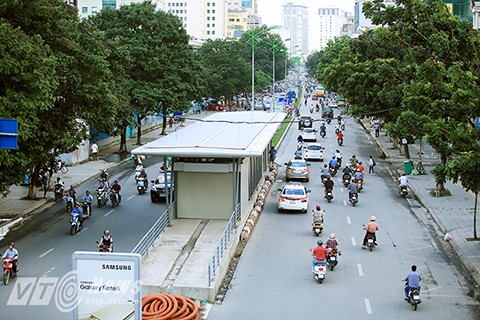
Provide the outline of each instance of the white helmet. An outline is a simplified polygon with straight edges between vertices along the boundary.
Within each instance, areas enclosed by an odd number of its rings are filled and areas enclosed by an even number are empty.
[[[335,239],[335,234],[333,233],[330,234],[330,239]]]
[[[371,216],[370,219],[370,221],[376,221],[376,217],[375,216]]]

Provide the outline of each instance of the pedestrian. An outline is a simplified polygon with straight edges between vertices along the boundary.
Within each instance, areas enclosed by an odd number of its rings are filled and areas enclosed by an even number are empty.
[[[44,194],[43,198],[46,198],[46,196],[48,189],[48,180],[49,180],[48,176],[48,172],[46,171],[45,171],[42,176],[42,184],[44,192]]]
[[[376,163],[372,156],[369,156],[369,174],[373,174],[374,176],[374,168],[376,165]]]
[[[276,160],[277,151],[275,147],[276,146],[271,146],[271,148],[269,152],[270,164],[270,166],[273,166],[274,164],[275,158]]]
[[[97,161],[98,159],[98,146],[95,141],[94,141],[92,145],[91,146],[92,159],[93,161]]]
[[[377,121],[374,126],[375,133],[375,137],[379,137],[380,127],[380,125],[378,121]]]

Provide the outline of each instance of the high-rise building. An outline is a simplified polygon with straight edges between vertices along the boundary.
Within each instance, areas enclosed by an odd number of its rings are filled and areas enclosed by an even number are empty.
[[[227,37],[227,4],[225,0],[167,0],[166,7],[166,11],[179,17],[183,22],[187,32],[193,39],[215,39]]]
[[[248,28],[248,15],[249,15],[247,11],[243,9],[229,9],[227,16],[227,38],[239,38]]]
[[[309,50],[309,12],[307,6],[299,5],[291,3],[286,3],[288,4],[283,5],[283,28],[284,38],[289,38],[290,40],[287,45],[290,49],[291,53],[297,45],[301,51],[301,55],[305,57],[308,56]]]
[[[227,0],[227,6],[228,10],[239,10],[243,9],[248,11],[249,14],[257,14],[257,0]]]
[[[103,9],[107,8],[116,9],[124,5],[128,5],[134,3],[140,3],[145,0],[75,0],[79,13],[80,18],[86,18],[91,15],[95,15],[96,14]]]
[[[326,48],[328,41],[337,37],[341,36],[343,32],[344,26],[347,22],[348,14],[338,8],[318,8],[318,18],[319,25],[315,27],[318,28],[319,34],[318,38],[312,40],[319,44],[319,49],[322,50]]]

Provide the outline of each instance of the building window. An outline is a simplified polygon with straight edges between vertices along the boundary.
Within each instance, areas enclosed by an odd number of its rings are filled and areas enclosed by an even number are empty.
[[[214,7],[215,6],[215,2],[211,4],[213,5],[212,6]]]
[[[95,6],[93,6],[91,10],[92,14],[97,14],[98,12],[98,8]]]
[[[210,35],[210,31],[207,31],[207,35]]]
[[[207,25],[207,28],[211,27],[210,26],[209,22]]]
[[[210,7],[210,3],[208,1],[207,6]]]
[[[116,7],[116,0],[103,0],[102,3],[102,9],[111,8],[111,9],[115,9]]]
[[[212,14],[215,14],[215,10],[212,10]]]
[[[215,31],[212,31],[212,35],[215,35]]]
[[[207,14],[211,13],[210,12],[210,10],[207,10]]]
[[[82,7],[82,13],[84,14],[88,13],[88,7]]]
[[[210,17],[207,17],[207,21],[210,21]]]
[[[183,10],[180,10],[180,13],[183,14]]]
[[[212,28],[215,28],[215,24],[212,24]]]
[[[212,18],[213,22],[215,19],[214,15]]]

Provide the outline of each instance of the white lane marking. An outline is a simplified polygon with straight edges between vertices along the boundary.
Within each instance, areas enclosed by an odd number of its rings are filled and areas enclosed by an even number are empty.
[[[367,313],[368,314],[372,314],[372,310],[369,299],[364,299],[366,309]]]
[[[357,266],[359,276],[363,276],[364,274],[363,275],[363,271],[362,267],[360,263],[358,263]]]
[[[49,253],[53,251],[55,249],[53,248],[52,248],[48,250],[47,251],[40,255],[39,254],[39,258],[43,258],[45,256]]]
[[[347,202],[348,201],[344,200],[343,201],[344,206],[347,206]]]
[[[128,200],[132,199],[135,195],[136,197],[136,194],[134,194],[127,198],[127,200]]]
[[[51,268],[42,275],[39,277],[43,278],[45,277],[54,270],[55,270],[55,267],[53,267]]]
[[[115,210],[113,209],[112,209],[106,213],[105,216],[107,216],[113,212]]]
[[[351,224],[351,220],[349,216],[345,217],[347,218],[347,223],[350,224]]]
[[[84,232],[84,231],[88,229],[88,227],[83,228],[80,232],[77,233],[80,234]]]
[[[351,239],[352,245],[355,246],[356,246],[356,241],[354,237],[352,235]]]

